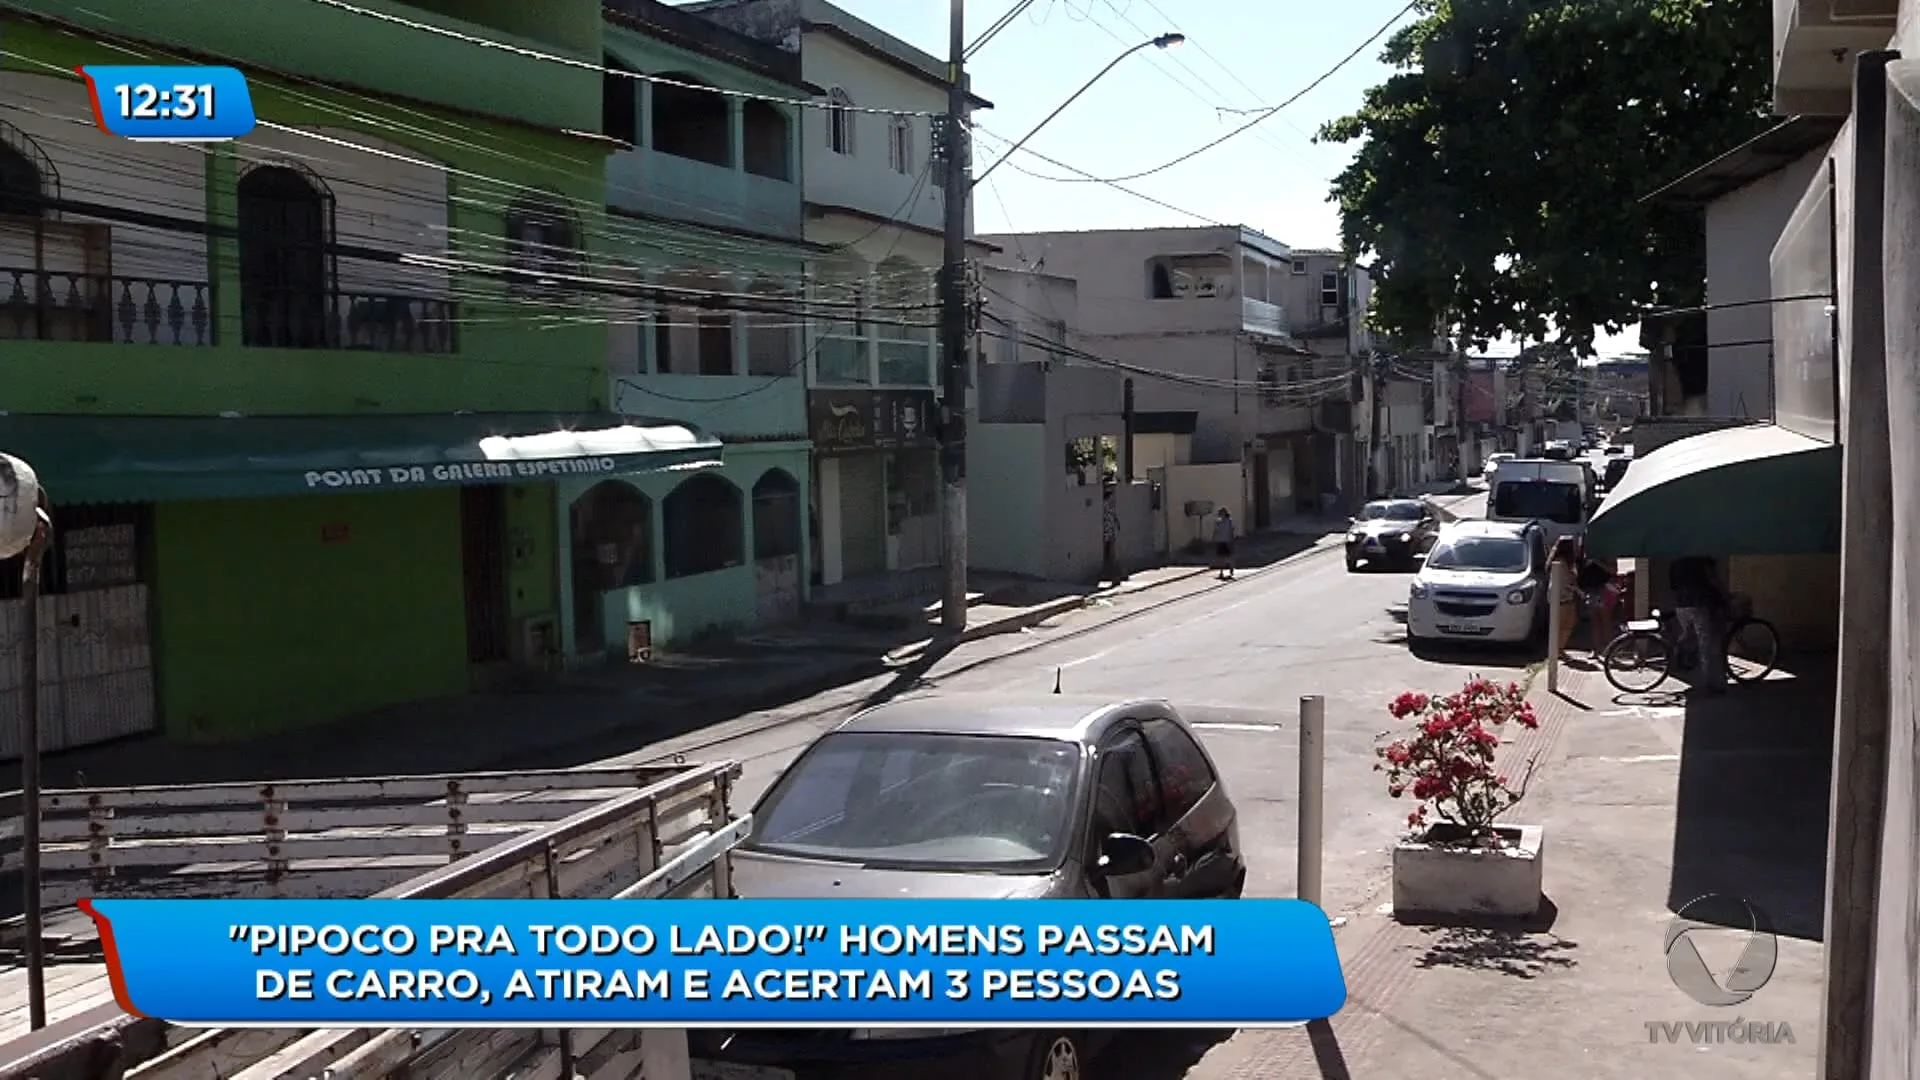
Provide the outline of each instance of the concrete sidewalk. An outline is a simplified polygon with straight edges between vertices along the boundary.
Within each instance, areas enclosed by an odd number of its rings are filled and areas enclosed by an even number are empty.
[[[1719,1080],[1795,1080],[1813,1074],[1819,1034],[1827,763],[1831,755],[1831,680],[1824,670],[1737,689],[1720,699],[1620,696],[1594,671],[1567,670],[1555,697],[1535,683],[1543,725],[1501,751],[1510,774],[1531,757],[1540,763],[1532,791],[1509,819],[1544,826],[1545,911],[1532,925],[1501,930],[1404,926],[1392,920],[1386,888],[1336,931],[1349,985],[1349,1005],[1329,1023],[1291,1030],[1242,1032],[1213,1047],[1184,1075],[1191,1080],[1418,1076],[1444,1080],[1486,1080],[1532,1074],[1639,1080],[1712,1076]],[[1676,988],[1667,971],[1663,938],[1677,910],[1706,894],[1749,901],[1777,931],[1777,965],[1771,979],[1748,1000],[1727,1008],[1701,1005]],[[1689,935],[1712,971],[1728,972],[1751,934],[1719,929]]]

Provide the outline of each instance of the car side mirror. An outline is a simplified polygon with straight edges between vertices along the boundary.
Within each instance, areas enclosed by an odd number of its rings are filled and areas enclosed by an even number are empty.
[[[1143,873],[1153,868],[1157,860],[1152,844],[1145,839],[1136,835],[1124,833],[1113,833],[1102,839],[1097,866],[1103,876],[1127,876]]]

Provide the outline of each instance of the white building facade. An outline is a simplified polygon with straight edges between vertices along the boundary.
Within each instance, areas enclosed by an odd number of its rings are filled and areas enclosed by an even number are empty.
[[[715,0],[686,8],[750,36],[800,52],[804,80],[823,89],[826,107],[806,110],[800,139],[806,241],[832,249],[816,259],[812,303],[832,317],[814,320],[806,335],[810,428],[814,451],[812,512],[818,585],[862,582],[879,591],[910,591],[920,582],[906,573],[939,564],[939,465],[933,423],[939,401],[938,274],[943,255],[944,161],[936,160],[936,124],[949,105],[944,64],[930,55],[820,0]]]

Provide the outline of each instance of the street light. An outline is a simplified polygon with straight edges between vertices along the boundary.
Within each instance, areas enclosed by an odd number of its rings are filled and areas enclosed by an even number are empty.
[[[1181,44],[1185,39],[1184,33],[1170,32],[1133,46],[1117,56],[1024,135],[1014,142],[1004,154],[971,180],[972,184],[977,185],[1002,163],[1019,151],[1024,145],[1057,117],[1069,106],[1129,56],[1150,47],[1164,50]]]

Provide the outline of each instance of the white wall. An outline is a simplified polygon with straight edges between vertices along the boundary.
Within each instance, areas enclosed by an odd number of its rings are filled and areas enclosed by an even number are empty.
[[[186,224],[206,221],[206,147],[188,144],[139,143],[106,134],[95,125],[89,94],[79,80],[15,72],[0,72],[0,119],[29,136],[55,167],[62,198],[178,219]],[[112,272],[115,276],[197,282],[208,281],[205,240],[202,234],[107,222],[112,234]],[[71,213],[61,215],[68,224],[93,220]]]
[[[1237,284],[1217,296],[1156,300],[1150,297],[1149,261],[1159,256],[1218,252],[1234,270],[1236,283],[1242,247],[1237,228],[1155,229],[982,235],[981,240],[998,245],[1028,265],[1077,281],[1080,321],[1089,344],[1102,335],[1154,332],[1236,332],[1242,327],[1242,301]]]
[[[1803,193],[1824,167],[1829,153],[1825,148],[1809,153],[1792,164],[1711,203],[1706,212],[1707,300],[1709,380],[1704,415],[1764,420],[1773,418],[1773,373],[1770,344],[1774,313],[1770,306],[1718,307],[1766,299],[1771,295],[1770,253]],[[1734,342],[1760,342],[1736,346]]]
[[[357,131],[317,127],[309,134],[262,128],[235,144],[240,169],[281,164],[315,174],[333,196],[335,240],[341,245],[426,255],[444,255],[450,249],[447,174],[415,150]],[[440,297],[449,294],[448,273],[439,269],[342,257],[338,261],[338,287],[345,293],[390,293],[418,297]],[[500,263],[503,241],[495,238],[462,238],[476,261]]]
[[[926,168],[933,141],[928,116],[910,116],[913,144],[910,170],[905,176],[889,167],[889,115],[853,111],[854,138],[849,156],[833,152],[828,141],[829,110],[806,109],[802,131],[803,196],[808,203],[850,207],[882,217],[903,219],[928,228],[941,229],[944,201],[933,176]],[[818,31],[807,33],[802,49],[804,79],[823,88],[843,90],[857,107],[894,109],[926,113],[946,111],[947,91],[853,49],[836,39]]]

